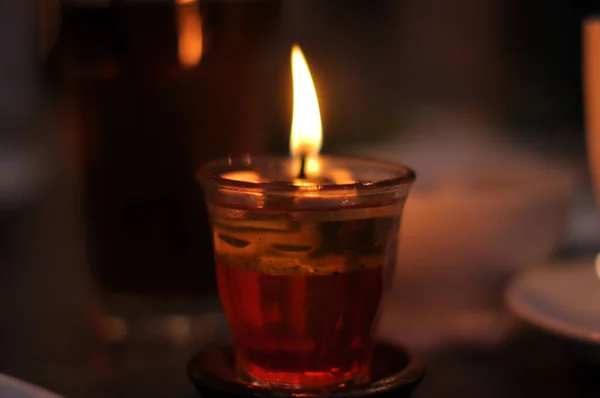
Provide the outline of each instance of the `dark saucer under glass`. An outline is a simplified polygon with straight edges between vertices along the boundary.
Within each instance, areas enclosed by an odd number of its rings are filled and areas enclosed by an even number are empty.
[[[371,381],[363,385],[313,390],[297,390],[266,388],[238,382],[235,376],[234,356],[232,347],[225,345],[215,345],[207,346],[192,359],[188,367],[189,377],[201,395],[206,398],[221,397],[303,397],[311,398],[324,397],[395,397],[399,398],[408,397],[421,380],[424,374],[424,368],[421,362],[401,347],[380,344],[376,347]]]

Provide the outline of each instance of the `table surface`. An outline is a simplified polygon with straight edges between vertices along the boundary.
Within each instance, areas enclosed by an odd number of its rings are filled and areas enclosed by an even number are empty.
[[[3,335],[2,371],[41,385],[69,397],[172,397],[192,397],[197,396],[186,376],[186,364],[202,342],[175,338],[155,339],[139,337],[123,343],[99,345],[73,331],[71,323],[54,326],[52,332],[46,327],[15,331],[10,342]],[[525,330],[494,349],[477,349],[465,347],[449,347],[431,352],[424,357],[427,369],[426,377],[414,394],[415,398],[442,397],[597,397],[600,391],[596,367],[562,341],[532,330]],[[177,319],[181,326],[185,317],[179,315]]]

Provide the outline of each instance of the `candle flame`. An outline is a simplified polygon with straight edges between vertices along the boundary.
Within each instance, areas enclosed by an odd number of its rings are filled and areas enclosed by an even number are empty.
[[[318,162],[314,157],[319,153],[322,143],[322,130],[321,119],[317,95],[307,62],[299,46],[294,44],[291,53],[291,62],[293,85],[293,110],[290,143],[290,149],[292,156],[297,157],[303,155],[307,156],[307,171],[318,172]]]

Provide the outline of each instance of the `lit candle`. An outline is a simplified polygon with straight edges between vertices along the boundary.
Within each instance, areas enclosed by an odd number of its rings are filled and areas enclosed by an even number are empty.
[[[307,62],[299,46],[294,45],[291,52],[291,63],[293,87],[293,111],[290,138],[290,153],[292,157],[292,166],[289,172],[289,178],[288,182],[300,188],[298,195],[295,199],[297,203],[307,200],[314,200],[320,197],[329,199],[333,196],[343,196],[351,200],[356,194],[356,189],[352,186],[341,194],[338,190],[335,194],[320,190],[321,186],[330,184],[339,185],[350,185],[356,183],[355,178],[351,171],[337,167],[325,167],[323,162],[319,155],[322,145],[323,134],[319,106],[316,91]],[[251,170],[246,171],[237,171],[225,173],[220,177],[231,180],[254,183],[269,182],[261,178],[260,174]],[[259,202],[264,201],[264,195],[260,191],[252,194],[253,200]]]
[[[363,380],[369,373],[368,367],[363,370],[351,364],[360,363],[368,364],[371,353],[366,350],[354,350],[356,340],[364,347],[374,346],[368,331],[373,326],[388,272],[395,262],[398,231],[402,208],[415,174],[408,167],[369,160],[318,155],[322,141],[322,130],[316,93],[306,61],[299,48],[294,46],[291,56],[294,88],[294,107],[290,138],[290,156],[269,156],[220,159],[203,166],[200,174],[215,239],[215,258],[220,295],[234,335],[236,353],[246,353],[249,347],[277,359],[278,363],[287,360],[295,366],[284,372],[268,363],[245,361],[236,363],[238,375],[266,385],[285,383],[296,388],[330,386],[334,383]],[[324,361],[321,346],[335,347]],[[340,372],[322,372],[326,369],[344,369]],[[357,318],[362,327],[353,327]],[[308,361],[294,361],[298,356]],[[365,294],[356,297],[357,290]]]

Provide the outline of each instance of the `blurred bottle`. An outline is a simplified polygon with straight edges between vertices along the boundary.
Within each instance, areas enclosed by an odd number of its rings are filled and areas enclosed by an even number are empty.
[[[69,117],[76,130],[84,188],[86,221],[91,264],[104,291],[164,298],[176,296],[206,297],[215,293],[212,245],[201,192],[194,176],[199,165],[213,157],[265,152],[269,132],[279,128],[282,112],[279,74],[287,60],[289,50],[280,35],[280,0],[240,1],[169,0],[66,0],[61,3],[48,0],[45,9],[54,11],[61,32],[46,57],[45,71],[70,105]]]

